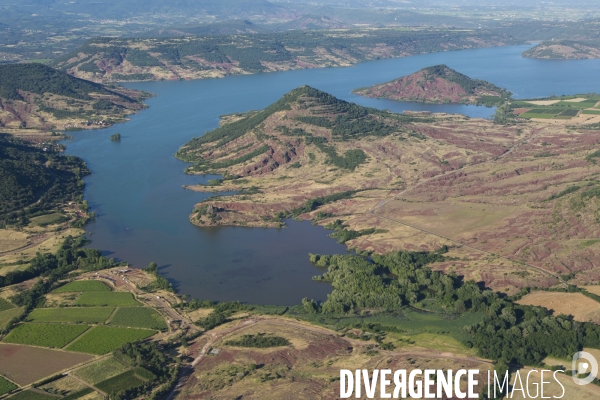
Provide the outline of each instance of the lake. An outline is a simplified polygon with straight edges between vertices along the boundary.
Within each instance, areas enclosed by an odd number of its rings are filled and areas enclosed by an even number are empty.
[[[472,117],[489,118],[495,112],[491,108],[460,105],[436,105],[363,98],[352,94],[353,89],[391,80],[429,66],[443,63],[473,78],[484,79],[512,91],[516,97],[521,98],[600,91],[600,60],[579,60],[559,61],[524,59],[519,54],[531,46],[506,47],[437,53],[397,59],[372,61],[349,68],[330,68],[239,76],[210,80],[134,83],[127,86],[155,93],[156,97],[147,101],[149,108],[132,117],[129,122],[103,130],[75,132],[66,152],[83,158],[94,173],[86,179],[85,197],[98,218],[86,227],[93,247],[101,250],[108,256],[127,261],[134,267],[145,267],[152,261],[157,262],[163,275],[173,282],[180,292],[201,299],[284,305],[298,304],[303,297],[324,300],[331,289],[329,285],[310,280],[321,272],[308,262],[308,253],[333,254],[346,252],[346,247],[327,237],[330,232],[306,222],[291,222],[282,230],[238,227],[202,228],[191,225],[188,218],[194,204],[208,196],[183,189],[182,185],[204,183],[212,177],[189,176],[182,173],[186,165],[173,156],[179,147],[191,139],[217,127],[220,115],[264,108],[298,86],[309,85],[345,100],[372,107],[400,112],[404,110],[428,110],[436,112],[462,113]],[[122,142],[110,142],[109,135],[121,132]]]

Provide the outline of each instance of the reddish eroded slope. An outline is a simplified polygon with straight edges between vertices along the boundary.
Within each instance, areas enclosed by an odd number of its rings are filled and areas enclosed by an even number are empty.
[[[444,65],[439,65],[426,68],[407,76],[402,77],[389,82],[355,90],[356,93],[366,97],[391,99],[396,100],[425,102],[430,103],[464,103],[473,104],[479,102],[479,96],[507,97],[506,91],[488,82],[472,79]]]

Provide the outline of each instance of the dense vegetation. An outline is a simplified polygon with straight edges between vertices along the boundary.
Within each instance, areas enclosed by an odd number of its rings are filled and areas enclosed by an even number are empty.
[[[260,348],[266,348],[282,346],[289,346],[290,342],[286,339],[282,337],[271,335],[267,335],[264,333],[258,333],[254,335],[243,335],[239,338],[226,341],[225,344],[231,346],[243,347]]]
[[[33,63],[31,64],[18,64],[0,65],[0,97],[7,99],[18,100],[23,100],[19,91],[25,91],[38,94],[51,93],[77,99],[91,100],[90,93],[109,94],[115,95],[116,93],[108,91],[101,85],[74,77],[40,63]]]
[[[152,342],[150,343],[128,343],[113,352],[113,356],[123,363],[135,368],[135,374],[148,381],[140,386],[120,393],[116,393],[114,398],[130,399],[142,394],[149,394],[158,384],[161,387],[153,393],[152,399],[161,398],[172,388],[177,381],[179,369],[179,365],[178,361],[156,343]],[[146,374],[139,370],[140,367],[146,370]]]
[[[81,201],[84,183],[81,178],[89,173],[86,164],[78,157],[62,155],[50,144],[45,151],[41,148],[27,144],[18,139],[0,133],[0,227],[10,225],[27,223],[28,218],[46,213],[58,206],[70,201]]]
[[[165,290],[171,292],[175,292],[175,290],[170,282],[165,278],[161,276],[158,270],[158,266],[155,262],[151,262],[145,270],[147,272],[154,276],[155,280],[143,288],[146,291],[152,292],[158,290]]]
[[[38,277],[47,277],[54,281],[72,271],[79,269],[86,271],[94,271],[112,267],[118,265],[114,261],[103,256],[99,250],[80,247],[86,242],[79,238],[74,238],[69,236],[60,247],[56,255],[48,253],[38,253],[34,259],[30,262],[30,266],[24,270],[17,270],[9,272],[5,275],[0,277],[0,287],[8,286]]]
[[[545,308],[518,305],[490,290],[484,288],[472,281],[463,282],[461,278],[454,275],[446,275],[423,267],[433,262],[441,261],[445,258],[443,250],[432,253],[398,252],[385,255],[372,255],[370,259],[359,256],[345,255],[325,256],[311,255],[310,260],[318,266],[329,268],[325,274],[314,278],[331,282],[334,290],[323,304],[307,299],[303,300],[304,311],[310,314],[337,315],[359,312],[364,309],[384,311],[388,313],[400,312],[408,306],[416,309],[433,308],[439,313],[450,315],[461,315],[478,312],[484,318],[464,328],[469,337],[464,341],[467,346],[476,348],[481,356],[510,363],[518,363],[526,365],[539,365],[544,358],[550,355],[560,358],[568,358],[576,351],[584,347],[600,348],[600,325],[576,322],[565,316],[554,316]],[[377,326],[377,330],[399,330],[396,326],[386,326],[384,322]]]

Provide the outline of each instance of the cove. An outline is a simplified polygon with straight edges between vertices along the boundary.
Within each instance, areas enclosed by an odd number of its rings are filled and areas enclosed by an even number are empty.
[[[346,248],[327,237],[330,232],[306,222],[289,222],[289,227],[282,230],[238,227],[200,228],[192,225],[188,218],[193,206],[208,195],[184,190],[181,185],[205,182],[212,177],[183,175],[186,164],[172,156],[188,140],[218,127],[219,115],[264,108],[292,89],[305,84],[362,105],[400,112],[404,110],[428,110],[436,112],[462,113],[473,117],[488,118],[495,112],[491,108],[457,105],[435,105],[362,98],[351,93],[353,89],[394,79],[425,67],[442,63],[472,77],[486,80],[510,90],[519,98],[600,91],[599,60],[556,61],[525,59],[520,54],[530,46],[504,47],[429,54],[397,59],[366,62],[350,68],[316,69],[231,77],[212,80],[135,83],[128,86],[155,93],[156,97],[147,101],[149,108],[132,117],[130,122],[99,131],[76,132],[67,144],[67,153],[82,157],[94,173],[86,179],[85,197],[99,219],[85,227],[94,247],[102,250],[105,254],[140,268],[152,261],[159,263],[161,273],[173,282],[182,294],[188,294],[196,298],[223,301],[237,300],[250,303],[287,305],[298,304],[303,297],[325,300],[330,285],[310,280],[320,272],[308,262],[308,252],[325,254],[346,253]],[[118,131],[123,136],[120,142],[111,142],[108,137]]]

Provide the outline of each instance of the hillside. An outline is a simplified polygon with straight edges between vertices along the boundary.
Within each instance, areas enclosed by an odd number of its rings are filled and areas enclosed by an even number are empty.
[[[227,36],[190,36],[181,38],[150,38],[134,39],[112,38],[94,39],[67,55],[55,60],[54,66],[74,76],[97,82],[119,81],[196,79],[265,72],[310,68],[347,66],[370,59],[399,57],[431,52],[516,44],[515,40],[506,35],[498,35],[487,32],[412,31],[389,29],[339,30],[333,34],[328,31],[289,31],[276,33],[239,34]],[[318,21],[308,19],[306,23],[317,23]]]
[[[399,78],[389,82],[355,90],[354,93],[367,97],[378,98],[384,98],[403,101],[416,101],[430,103],[456,103],[473,104],[496,103],[510,96],[509,92],[491,83],[477,79],[473,79],[452,69],[445,65],[437,65],[420,70],[410,75]]]
[[[47,66],[40,64],[15,64],[13,65],[0,65],[0,128],[11,129],[61,130],[67,128],[91,128],[110,125],[117,122],[123,121],[125,117],[145,107],[140,101],[147,95],[138,91],[116,87],[108,88],[102,85],[76,78]]]
[[[58,146],[50,145],[43,149],[38,146],[31,145],[5,134],[0,134],[0,227],[26,223],[28,219],[40,215],[47,214],[63,206],[69,201],[80,201],[83,193],[83,182],[81,178],[89,173],[84,161],[77,157],[60,155]]]
[[[600,233],[597,222],[600,205],[599,188],[594,177],[600,170],[595,153],[598,130],[524,121],[518,125],[499,125],[490,121],[443,114],[424,115],[396,114],[367,108],[343,101],[310,87],[301,87],[287,94],[265,110],[225,116],[221,127],[187,143],[177,153],[178,158],[193,163],[186,172],[194,174],[215,173],[224,177],[205,186],[190,186],[189,189],[205,192],[238,192],[232,196],[214,197],[196,205],[190,217],[192,223],[202,226],[228,225],[278,227],[288,217],[308,219],[333,230],[333,236],[350,247],[383,254],[397,250],[434,250],[444,245],[451,246],[456,261],[435,266],[511,293],[524,286],[550,286],[556,283],[558,275],[567,275],[576,282],[589,282],[600,278],[600,266],[595,261],[600,255],[600,242],[594,240]]]
[[[522,55],[527,58],[548,59],[593,59],[600,58],[600,42],[597,40],[583,40],[579,41],[567,40],[562,40],[560,41],[545,41],[524,52]]]

